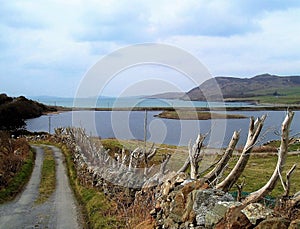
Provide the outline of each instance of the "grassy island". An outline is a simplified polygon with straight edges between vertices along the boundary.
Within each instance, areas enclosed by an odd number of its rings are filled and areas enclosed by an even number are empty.
[[[173,119],[192,120],[200,120],[219,119],[238,119],[247,118],[246,116],[237,114],[236,114],[216,113],[203,111],[164,111],[162,112],[155,117],[157,117],[169,119]]]

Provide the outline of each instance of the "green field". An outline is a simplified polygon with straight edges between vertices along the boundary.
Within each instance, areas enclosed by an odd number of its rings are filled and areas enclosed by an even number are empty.
[[[267,89],[259,91],[257,89],[255,92],[256,96],[252,96],[241,98],[234,98],[234,100],[242,101],[246,101],[250,100],[257,101],[261,104],[265,104],[264,103],[276,105],[283,104],[299,104],[300,102],[300,87],[289,87],[291,88],[277,89]],[[248,92],[251,93],[251,91]]]

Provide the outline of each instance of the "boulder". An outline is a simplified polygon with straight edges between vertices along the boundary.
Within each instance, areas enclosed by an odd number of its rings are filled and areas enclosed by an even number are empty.
[[[215,227],[215,229],[240,229],[238,228],[248,229],[253,228],[253,226],[246,216],[241,212],[241,208],[242,210],[244,206],[242,205],[237,205],[239,204],[230,206],[228,210],[223,218]]]
[[[211,211],[218,202],[233,202],[234,200],[232,196],[231,195],[220,190],[214,189],[207,189],[205,190],[195,190],[193,191],[194,199],[193,210],[196,214],[196,219],[197,225],[201,226],[205,226],[206,224],[206,216],[209,211]]]
[[[273,210],[270,209],[263,205],[259,203],[252,203],[248,205],[242,210],[243,215],[244,213],[245,215],[253,225],[256,225],[258,222],[263,220],[273,215]]]
[[[205,217],[205,227],[208,228],[212,228],[223,218],[230,207],[236,206],[240,206],[242,204],[239,202],[225,202],[219,201],[221,202],[217,202],[213,208],[209,211],[207,213]]]
[[[170,204],[170,213],[169,217],[173,219],[172,220],[178,223],[182,223],[184,212],[183,210],[185,209],[185,199],[183,193],[180,191],[178,191],[174,197],[171,203]]]

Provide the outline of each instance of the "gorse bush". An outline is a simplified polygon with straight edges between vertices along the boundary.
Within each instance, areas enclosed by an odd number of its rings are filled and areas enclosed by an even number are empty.
[[[9,182],[15,174],[19,171],[25,160],[28,156],[30,150],[30,146],[28,144],[25,139],[19,138],[21,139],[11,139],[8,134],[8,133],[1,131],[0,132],[0,189],[1,189],[7,186]]]

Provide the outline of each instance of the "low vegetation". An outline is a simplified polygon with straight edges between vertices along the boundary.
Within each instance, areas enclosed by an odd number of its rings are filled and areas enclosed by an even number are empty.
[[[34,152],[30,150],[30,146],[28,144],[25,139],[14,139],[10,138],[9,134],[5,132],[0,132],[0,203],[9,200],[13,199],[22,189],[29,179],[34,166],[34,161],[35,157]]]
[[[44,159],[42,167],[41,178],[41,180],[39,188],[39,195],[35,202],[38,204],[44,203],[47,199],[48,200],[51,195],[55,190],[56,182],[56,178],[55,161],[54,157],[53,152],[50,148],[44,147]]]

